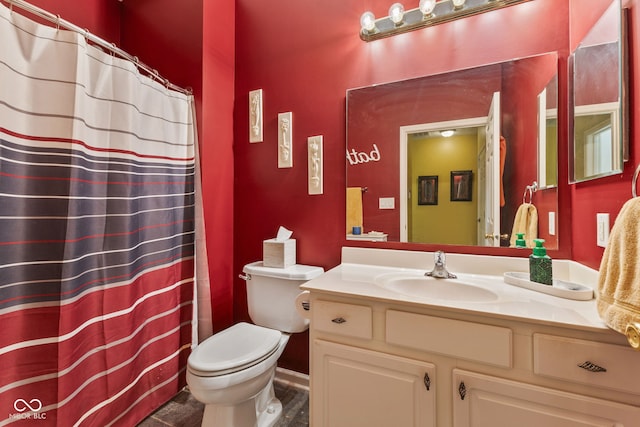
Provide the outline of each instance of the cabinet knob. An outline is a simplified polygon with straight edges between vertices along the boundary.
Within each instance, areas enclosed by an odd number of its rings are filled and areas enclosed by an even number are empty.
[[[431,381],[429,376],[428,373],[425,373],[424,378],[424,384],[425,386],[427,391],[431,390],[430,389]]]
[[[341,324],[346,323],[346,319],[345,319],[342,317],[338,317],[333,319],[332,318],[332,322],[337,324]]]
[[[636,323],[629,323],[626,328],[626,336],[630,346],[636,350],[640,349],[640,324]]]
[[[467,391],[464,382],[460,382],[458,389],[458,390],[461,400],[464,400],[466,396]]]
[[[606,368],[604,368],[593,363],[589,361],[586,361],[581,364],[577,366],[581,368],[587,370],[591,372],[607,372]]]

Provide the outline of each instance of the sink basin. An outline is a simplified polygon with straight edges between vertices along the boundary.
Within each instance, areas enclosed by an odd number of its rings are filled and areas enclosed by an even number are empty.
[[[422,276],[402,276],[400,277],[388,277],[380,278],[376,281],[378,285],[390,291],[414,298],[434,300],[460,301],[469,302],[488,302],[498,300],[498,295],[490,290],[456,279],[438,279]]]

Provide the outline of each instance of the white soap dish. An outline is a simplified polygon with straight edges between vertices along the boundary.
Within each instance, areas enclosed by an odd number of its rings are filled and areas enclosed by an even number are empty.
[[[505,283],[555,296],[561,298],[584,301],[593,299],[593,289],[586,286],[575,283],[557,279],[553,279],[553,285],[551,286],[535,282],[529,280],[529,274],[522,272],[504,272],[504,279]]]

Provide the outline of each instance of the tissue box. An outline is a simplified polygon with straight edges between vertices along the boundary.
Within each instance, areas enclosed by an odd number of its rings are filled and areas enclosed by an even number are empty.
[[[296,239],[289,239],[282,241],[278,241],[275,239],[263,240],[263,264],[265,267],[286,268],[295,264],[296,264]]]

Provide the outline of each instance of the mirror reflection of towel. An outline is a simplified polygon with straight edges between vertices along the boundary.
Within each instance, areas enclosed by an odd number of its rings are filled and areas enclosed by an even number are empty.
[[[362,227],[363,221],[362,192],[361,187],[348,187],[346,194],[346,230],[347,234],[350,234],[353,226],[358,226]]]
[[[599,271],[597,305],[598,312],[603,321],[611,328],[625,335],[627,325],[631,322],[640,322],[640,198],[634,198],[624,204],[612,228],[608,242],[603,254]]]
[[[531,248],[535,246],[533,240],[538,238],[538,218],[537,209],[532,203],[522,203],[519,207],[516,213],[510,240],[510,246],[515,248],[515,242],[517,238],[517,233],[524,233],[527,247]]]

